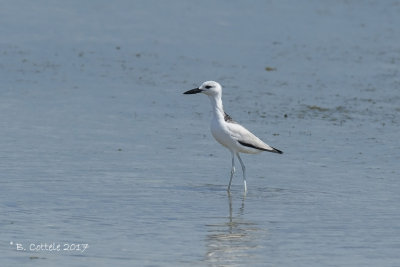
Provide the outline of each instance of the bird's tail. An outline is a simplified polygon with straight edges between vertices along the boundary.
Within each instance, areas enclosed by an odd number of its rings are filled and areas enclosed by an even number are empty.
[[[270,147],[274,150],[267,150],[270,152],[281,154],[283,154],[283,151],[277,149],[273,147]]]

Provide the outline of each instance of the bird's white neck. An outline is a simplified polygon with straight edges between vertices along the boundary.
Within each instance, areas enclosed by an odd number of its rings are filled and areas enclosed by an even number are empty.
[[[219,93],[218,95],[214,96],[209,96],[209,98],[211,102],[212,109],[214,117],[219,120],[224,120],[224,113],[222,101],[221,96]]]

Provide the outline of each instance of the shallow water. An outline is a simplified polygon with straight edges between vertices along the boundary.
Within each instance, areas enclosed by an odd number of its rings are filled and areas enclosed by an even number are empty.
[[[41,266],[187,266],[400,266],[399,153],[399,35],[400,2],[334,2],[307,1],[298,6],[282,1],[256,2],[251,7],[243,3],[205,2],[199,5],[171,1],[167,3],[121,1],[117,3],[99,2],[94,7],[75,1],[65,3],[27,2],[22,5],[10,2],[1,9],[0,73],[2,82],[0,105],[0,169],[1,266],[20,266],[37,264]],[[226,112],[272,146],[282,150],[284,154],[243,155],[248,174],[248,193],[244,198],[240,167],[234,177],[232,196],[227,195],[230,166],[230,153],[215,142],[209,132],[210,110],[208,99],[201,95],[186,96],[183,92],[211,79],[221,82],[224,87],[223,101]],[[61,250],[48,251],[52,243]]]

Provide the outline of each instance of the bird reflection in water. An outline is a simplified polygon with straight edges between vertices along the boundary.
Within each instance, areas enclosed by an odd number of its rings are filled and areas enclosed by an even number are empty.
[[[232,202],[232,198],[230,194],[228,194],[229,208],[229,217],[222,217],[223,222],[214,224],[208,224],[206,225],[208,232],[206,239],[206,250],[205,261],[212,265],[223,266],[228,266],[235,265],[246,262],[246,263],[251,262],[257,257],[260,246],[260,232],[261,230],[256,223],[248,221],[243,218],[244,212],[245,196],[242,197],[241,201],[241,205],[236,215],[233,213]]]

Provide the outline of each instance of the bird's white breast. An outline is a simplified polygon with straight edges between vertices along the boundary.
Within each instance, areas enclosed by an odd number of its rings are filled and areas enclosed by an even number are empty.
[[[214,117],[211,122],[211,132],[214,138],[221,144],[231,150],[232,150],[235,145],[236,141],[232,139],[226,126],[224,121],[221,121]]]

